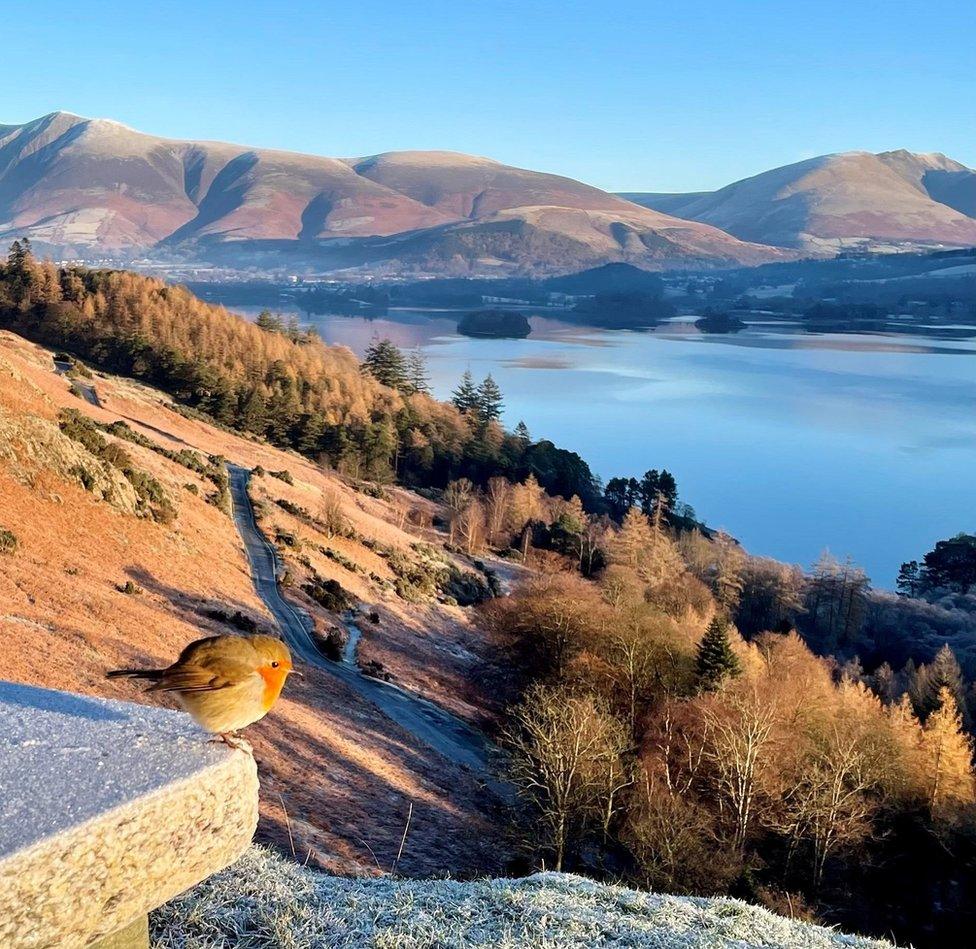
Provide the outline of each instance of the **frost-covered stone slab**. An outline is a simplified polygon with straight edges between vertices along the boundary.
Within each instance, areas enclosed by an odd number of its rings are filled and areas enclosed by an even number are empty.
[[[252,756],[214,744],[183,714],[161,709],[0,682],[0,945],[5,949],[73,949],[118,930],[237,859],[250,843],[257,823],[258,781]]]
[[[568,874],[542,873],[525,878],[466,881],[438,880],[355,879],[327,876],[301,867],[254,846],[241,861],[155,912],[150,919],[153,949],[280,949],[286,947],[345,949],[429,949],[435,947],[494,949],[689,949],[892,949],[889,943],[842,934],[826,928],[790,920],[737,900],[667,896],[604,884]]]

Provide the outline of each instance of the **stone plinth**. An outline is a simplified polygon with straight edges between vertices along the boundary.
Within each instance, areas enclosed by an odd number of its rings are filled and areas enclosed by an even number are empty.
[[[0,946],[4,949],[72,949],[87,946],[122,930],[138,931],[144,914],[234,861],[249,845],[257,823],[258,787],[255,763],[248,753],[212,743],[184,714],[161,709],[0,682]]]

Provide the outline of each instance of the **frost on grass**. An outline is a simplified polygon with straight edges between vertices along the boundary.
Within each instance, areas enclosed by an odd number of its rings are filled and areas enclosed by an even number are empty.
[[[889,945],[789,920],[735,900],[662,896],[598,883],[567,874],[542,873],[527,878],[473,881],[369,879],[333,877],[306,870],[256,846],[234,865],[154,913],[151,920],[153,949],[325,949],[329,947],[370,947],[376,949],[428,949],[432,947],[480,947],[552,949],[559,947],[638,947],[678,949],[751,946],[815,949],[830,947],[880,947]]]

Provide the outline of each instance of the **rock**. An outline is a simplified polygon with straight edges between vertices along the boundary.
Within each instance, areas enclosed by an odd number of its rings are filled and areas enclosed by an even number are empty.
[[[47,949],[83,946],[136,924],[145,914],[238,858],[250,844],[257,822],[258,786],[255,762],[249,754],[212,743],[184,714],[162,709],[0,682],[0,945],[6,949]]]

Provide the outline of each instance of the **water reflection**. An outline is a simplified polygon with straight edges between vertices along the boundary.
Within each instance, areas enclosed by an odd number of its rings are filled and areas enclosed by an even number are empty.
[[[880,585],[890,585],[901,561],[921,556],[936,540],[976,526],[976,360],[976,340],[951,335],[810,333],[795,325],[765,319],[731,335],[705,334],[686,316],[641,333],[572,325],[529,309],[532,335],[522,340],[473,339],[456,334],[457,312],[441,310],[391,310],[386,317],[312,316],[308,320],[327,342],[344,345],[361,355],[374,337],[388,337],[405,349],[420,346],[426,354],[436,396],[446,398],[468,368],[479,378],[490,371],[505,391],[505,423],[526,422],[533,434],[580,452],[602,478],[665,466],[675,472],[682,494],[710,524],[727,528],[753,551],[808,565],[825,546],[840,556],[850,553]]]

